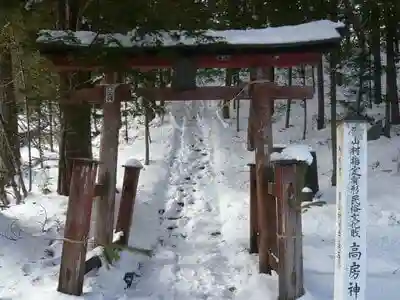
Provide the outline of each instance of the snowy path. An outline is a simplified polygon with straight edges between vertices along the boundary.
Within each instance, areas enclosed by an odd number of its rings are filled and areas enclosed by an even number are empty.
[[[201,115],[209,115],[211,108],[207,107],[193,107],[189,110],[180,109],[175,117],[180,133],[178,141],[179,145],[176,149],[175,159],[172,161],[168,189],[165,211],[159,211],[162,216],[162,231],[159,241],[159,246],[155,255],[143,271],[143,276],[130,294],[133,300],[142,297],[148,299],[182,300],[193,299],[232,299],[236,290],[234,277],[240,277],[243,273],[243,263],[241,268],[236,268],[232,261],[238,258],[241,253],[249,257],[245,252],[244,248],[236,249],[229,245],[224,237],[221,210],[219,198],[219,186],[213,165],[215,148],[207,135],[208,129],[202,119],[195,117],[198,109],[204,110]]]

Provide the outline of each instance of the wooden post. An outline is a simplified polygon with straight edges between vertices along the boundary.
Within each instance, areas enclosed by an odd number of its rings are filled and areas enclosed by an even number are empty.
[[[122,232],[123,234],[120,238],[117,243],[120,245],[128,245],[129,237],[133,214],[138,182],[140,173],[142,166],[140,162],[136,160],[129,160],[124,166],[125,170],[124,175],[122,191],[118,217],[116,228],[116,232]]]
[[[250,168],[250,225],[250,236],[249,253],[258,253],[258,233],[259,235],[257,216],[257,193],[256,172],[256,168],[255,164],[247,164]]]
[[[338,139],[337,148],[337,216],[336,233],[335,266],[335,277],[334,300],[365,299],[367,267],[366,245],[367,211],[367,172],[368,168],[367,159],[367,122],[359,117],[347,117],[339,125],[337,129],[337,135]]]
[[[274,208],[272,204],[275,200],[274,195],[268,192],[267,176],[270,165],[270,155],[273,149],[273,144],[272,123],[271,119],[273,111],[273,103],[275,99],[296,98],[305,99],[309,99],[313,97],[313,89],[309,87],[288,86],[279,86],[267,80],[255,84],[252,92],[253,112],[253,120],[250,125],[254,131],[250,134],[254,135],[255,157],[256,164],[258,215],[259,231],[259,269],[260,273],[264,273],[271,274],[272,265],[269,259],[272,250],[275,232],[275,228],[272,221],[274,217],[270,215],[268,211]],[[257,69],[257,80],[271,79],[273,69],[268,68],[266,69]]]
[[[270,94],[271,90],[271,85],[266,83],[259,83],[254,85],[252,93],[253,108],[254,118],[252,126],[253,130],[255,151],[257,194],[257,207],[259,230],[259,273],[271,274],[272,268],[269,259],[270,248],[269,241],[270,239],[269,234],[275,234],[275,232],[271,232],[270,223],[268,219],[268,204],[275,200],[268,192],[268,188],[264,185],[267,182],[265,168],[270,165],[270,152],[272,149],[272,136],[271,105],[273,105],[273,99]],[[270,74],[264,74],[263,70],[258,70],[257,79],[266,79]]]
[[[277,227],[277,207],[275,189],[274,190],[275,184],[274,171],[272,166],[270,165],[264,167],[264,183],[265,195],[269,196],[265,199],[266,203],[267,211],[265,212],[267,228],[268,228],[268,253],[269,259],[268,263],[273,270],[277,271],[277,264],[276,257],[278,256],[277,235],[276,237]]]
[[[84,271],[85,273],[85,262],[87,247],[87,240],[89,231],[92,206],[98,162],[92,160],[80,159],[73,159],[73,168],[69,196],[68,209],[66,219],[64,238],[61,261],[58,287],[58,291],[65,294],[79,296],[82,294]]]
[[[279,296],[278,300],[294,300],[299,298],[305,294],[303,279],[302,231],[301,212],[301,192],[303,187],[306,168],[306,163],[295,160],[282,160],[278,161],[274,161],[275,169],[275,192],[277,196],[277,204],[278,226],[277,230],[278,246],[278,263],[279,285]]]
[[[102,163],[99,169],[99,183],[103,185],[104,189],[104,194],[97,199],[95,205],[96,214],[95,219],[94,237],[96,245],[107,245],[112,243],[114,224],[115,202],[115,196],[116,176],[117,166],[118,148],[119,130],[121,125],[120,114],[120,102],[115,100],[115,94],[113,94],[115,86],[110,84],[106,90],[105,101],[103,105],[103,127],[100,145],[100,160]],[[109,83],[116,80],[114,80],[109,77],[105,80]]]

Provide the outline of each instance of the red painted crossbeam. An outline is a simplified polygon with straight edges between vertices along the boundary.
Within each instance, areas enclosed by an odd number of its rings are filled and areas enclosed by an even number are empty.
[[[192,58],[198,68],[244,68],[274,66],[275,67],[290,67],[303,64],[312,65],[317,64],[321,57],[321,53],[288,53],[280,55],[246,54],[237,55],[205,56],[196,56]],[[124,68],[133,69],[147,70],[165,68],[171,68],[176,60],[172,58],[148,55],[138,55],[136,56],[128,56],[123,61]],[[104,67],[104,62],[93,60],[78,60],[71,56],[59,55],[47,55],[59,72],[68,71],[91,70],[100,69]]]
[[[170,88],[137,88],[134,92],[139,96],[156,101],[162,101],[160,100],[170,101],[213,100],[230,100],[234,98],[245,99],[249,99],[249,96],[243,91],[241,87],[210,86],[206,87],[199,87],[193,90],[181,91]],[[313,87],[303,86],[279,86],[273,83],[265,83],[263,86],[263,93],[266,95],[265,100],[286,99],[312,99],[314,92]],[[105,101],[106,89],[106,85],[99,85],[92,88],[86,88],[77,90],[71,92],[68,102],[76,104],[86,102],[94,104],[103,104]],[[119,102],[132,101],[131,85],[127,84],[120,84],[115,89],[115,101]]]

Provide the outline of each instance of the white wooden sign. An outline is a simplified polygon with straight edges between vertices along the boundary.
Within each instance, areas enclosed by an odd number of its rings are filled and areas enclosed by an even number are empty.
[[[366,237],[367,213],[367,123],[358,121],[344,121],[338,127],[337,190],[337,216],[336,233],[335,256],[335,277],[334,300],[364,300],[365,296],[367,269]]]
[[[119,84],[107,84],[105,88],[105,102],[108,103],[113,103],[115,100],[115,90],[118,85]]]

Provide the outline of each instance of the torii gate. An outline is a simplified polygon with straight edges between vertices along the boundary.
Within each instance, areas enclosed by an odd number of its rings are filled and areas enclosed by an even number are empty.
[[[195,76],[197,68],[256,68],[261,71],[266,68],[275,67],[290,67],[303,64],[315,65],[319,62],[323,53],[339,45],[341,36],[337,31],[342,25],[328,21],[320,21],[314,26],[325,26],[326,32],[322,37],[313,36],[311,23],[294,26],[285,26],[286,30],[301,36],[285,42],[283,36],[278,43],[271,42],[268,38],[285,34],[280,27],[254,30],[251,31],[255,36],[253,40],[248,36],[250,31],[216,31],[209,33],[212,37],[220,37],[227,42],[187,43],[171,45],[135,46],[123,47],[119,50],[114,47],[102,46],[106,56],[99,60],[88,56],[88,46],[94,43],[71,45],[71,40],[62,42],[67,33],[46,31],[45,34],[52,35],[54,39],[38,38],[37,42],[41,52],[52,61],[58,72],[105,70],[109,74],[119,71],[118,67],[129,69],[150,70],[162,68],[171,68],[175,71],[171,88],[135,88],[134,93],[147,99],[172,101],[199,100],[229,100],[235,98],[244,87],[195,87]],[[271,269],[268,254],[271,242],[271,234],[276,226],[271,220],[269,213],[275,213],[275,200],[264,187],[264,168],[269,165],[269,152],[272,148],[272,129],[271,118],[274,99],[312,99],[314,92],[311,87],[295,86],[279,86],[268,80],[263,72],[258,72],[257,80],[253,84],[251,95],[241,94],[236,98],[251,100],[252,113],[249,117],[249,139],[254,139],[257,185],[258,226],[260,231],[259,244],[260,272],[269,273]],[[120,102],[131,100],[132,88],[129,84],[117,83],[108,76],[107,83],[90,88],[84,88],[72,92],[68,101],[71,105],[86,102],[102,105],[104,114],[100,159],[100,182],[106,189],[99,202],[97,211],[103,222],[96,225],[97,231],[96,237],[104,244],[111,242],[114,220],[114,206],[118,142],[118,135],[120,124]],[[236,42],[231,38],[234,33],[248,38],[245,42]],[[116,53],[119,59],[114,68],[103,62],[109,60],[115,61]],[[101,34],[93,33],[93,38],[101,38]],[[259,40],[265,34],[265,42]],[[107,55],[111,55],[114,59],[107,59]],[[301,40],[302,31],[306,37]]]

